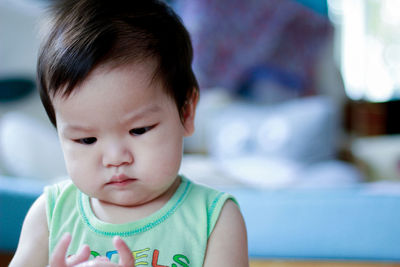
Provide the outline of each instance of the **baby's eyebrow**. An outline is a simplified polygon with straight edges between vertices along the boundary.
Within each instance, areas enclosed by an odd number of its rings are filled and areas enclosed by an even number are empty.
[[[127,122],[131,122],[137,120],[138,120],[149,114],[156,113],[161,111],[161,107],[157,105],[150,105],[152,106],[147,106],[143,108],[138,110],[134,110],[134,111],[127,114],[121,121],[125,123]]]
[[[89,132],[93,131],[93,129],[89,127],[81,125],[78,125],[68,124],[64,126],[64,131],[72,131],[85,132]]]

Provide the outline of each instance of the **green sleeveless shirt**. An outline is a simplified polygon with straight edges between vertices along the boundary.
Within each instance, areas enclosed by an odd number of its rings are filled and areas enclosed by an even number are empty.
[[[147,217],[133,222],[122,224],[112,224],[104,222],[96,218],[91,208],[89,197],[81,192],[71,181],[66,181],[44,188],[47,201],[47,216],[49,231],[49,255],[51,255],[55,246],[65,232],[69,232],[73,237],[68,251],[68,255],[76,254],[83,244],[89,244],[92,257],[106,256],[113,262],[118,262],[119,258],[111,239],[118,234],[129,246],[135,258],[136,266],[151,266],[156,267],[169,266],[173,267],[184,266],[202,266],[205,254],[208,239],[216,223],[222,208],[227,199],[231,199],[236,202],[231,195],[203,186],[195,184],[181,176],[181,184],[170,200],[158,211]]]

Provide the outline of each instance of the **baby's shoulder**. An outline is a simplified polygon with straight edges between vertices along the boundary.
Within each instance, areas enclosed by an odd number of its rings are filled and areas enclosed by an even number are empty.
[[[69,210],[75,206],[77,198],[79,191],[77,187],[73,184],[71,180],[67,179],[59,182],[55,184],[47,186],[44,189],[43,198],[44,196],[45,202],[46,212],[49,226],[55,211],[57,207],[62,207],[64,208],[59,210]]]
[[[46,186],[44,189],[44,196],[46,200],[47,201],[51,203],[51,202],[55,201],[62,196],[66,194],[75,194],[78,192],[78,188],[74,185],[70,179],[65,179],[54,184]]]
[[[205,204],[208,209],[214,209],[220,206],[221,208],[227,200],[231,200],[237,204],[236,199],[230,194],[208,186],[191,182],[190,193],[189,191],[188,200],[189,202]]]

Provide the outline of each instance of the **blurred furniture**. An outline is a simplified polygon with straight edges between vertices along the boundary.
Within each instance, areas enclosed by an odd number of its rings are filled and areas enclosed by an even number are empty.
[[[266,264],[256,263],[251,266],[342,266],[339,261],[347,261],[354,264],[345,266],[370,266],[355,264],[359,262],[379,263],[383,266],[396,266],[384,264],[392,262],[400,263],[400,215],[397,211],[400,206],[400,194],[383,192],[367,186],[362,185],[352,188],[318,190],[308,189],[259,190],[247,188],[226,188],[227,191],[235,195],[240,204],[248,229],[249,251],[251,259],[270,260]],[[0,254],[12,254],[17,245],[20,231],[24,217],[31,204],[41,192],[44,184],[20,177],[1,177],[0,178]],[[273,261],[277,259],[283,261],[289,265]],[[332,265],[321,263],[324,261],[332,261]],[[310,264],[302,261],[317,262]]]
[[[357,136],[372,136],[383,135],[400,134],[400,125],[397,118],[400,111],[400,100],[391,100],[393,101],[381,102],[355,101],[348,101],[346,108],[346,127],[349,132]]]

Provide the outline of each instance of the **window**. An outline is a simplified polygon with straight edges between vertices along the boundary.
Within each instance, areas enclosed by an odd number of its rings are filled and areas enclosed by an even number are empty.
[[[354,100],[364,100],[374,102],[383,102],[396,99],[400,99],[400,15],[399,17],[400,4],[400,0],[328,0],[329,16],[336,28],[336,37],[337,59],[343,78],[347,95]]]

